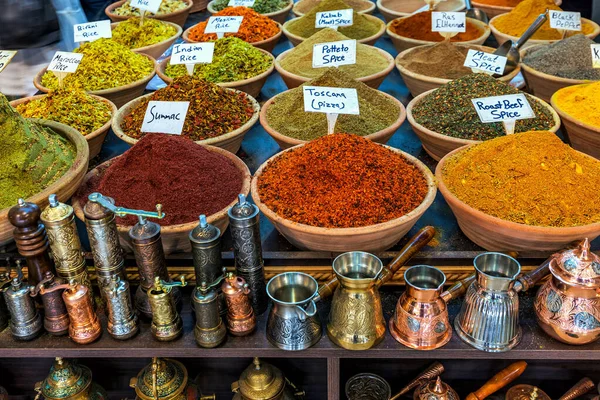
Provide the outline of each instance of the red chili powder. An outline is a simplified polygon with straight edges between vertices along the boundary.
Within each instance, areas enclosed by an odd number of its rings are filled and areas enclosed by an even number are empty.
[[[113,198],[118,206],[153,211],[156,204],[162,204],[166,217],[158,222],[164,226],[196,221],[200,214],[210,215],[223,209],[237,197],[242,187],[242,173],[231,160],[220,154],[212,152],[184,137],[165,134],[147,134],[130,149],[115,161],[97,178],[89,182],[81,192],[86,200],[89,193],[98,192]],[[119,225],[134,225],[137,221],[137,217],[130,216],[117,219]]]

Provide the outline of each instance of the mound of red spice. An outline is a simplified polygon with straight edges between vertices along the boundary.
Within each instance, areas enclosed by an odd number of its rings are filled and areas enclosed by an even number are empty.
[[[231,160],[220,154],[212,152],[184,137],[164,134],[147,134],[130,149],[117,159],[96,178],[88,183],[87,187],[82,190],[86,200],[88,193],[97,192],[113,198],[118,206],[153,211],[156,204],[162,204],[166,217],[158,222],[164,226],[196,221],[200,214],[211,215],[223,209],[237,197],[242,187],[242,173]],[[137,217],[117,218],[119,225],[134,225],[137,221]]]
[[[413,210],[422,203],[428,191],[428,184],[422,172],[401,155],[387,148],[355,135],[343,134],[333,134],[316,139],[299,148],[287,151],[276,158],[266,166],[258,180],[258,190],[261,202],[282,217],[300,223],[318,227],[337,228],[360,227],[381,223],[403,216]]]

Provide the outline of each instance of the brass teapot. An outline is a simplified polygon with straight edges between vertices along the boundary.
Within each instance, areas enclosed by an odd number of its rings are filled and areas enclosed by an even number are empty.
[[[35,388],[37,394],[35,398],[36,400],[42,397],[48,400],[104,400],[108,399],[108,395],[104,389],[92,381],[92,372],[88,367],[78,364],[74,361],[57,357],[52,366],[49,374],[44,381],[36,383]]]
[[[284,376],[281,370],[270,364],[262,361],[255,357],[252,364],[243,371],[238,381],[232,383],[232,390],[235,394],[232,400],[299,400],[304,399],[304,392],[299,390],[288,380]]]

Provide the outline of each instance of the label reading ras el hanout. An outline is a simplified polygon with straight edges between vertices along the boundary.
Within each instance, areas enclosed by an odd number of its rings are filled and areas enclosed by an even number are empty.
[[[521,94],[506,95],[489,97],[472,99],[472,102],[482,123],[487,123],[518,120],[525,119],[534,118],[535,115],[525,95]]]
[[[322,87],[320,86],[303,86],[304,106],[306,112],[317,112],[333,114],[350,114],[359,115],[359,109],[357,93],[356,89],[352,88]]]
[[[432,23],[431,30],[434,32],[466,32],[466,16],[464,12],[432,12]]]
[[[316,14],[315,23],[315,28],[333,28],[349,26],[353,25],[353,9],[344,9],[342,10],[335,10],[331,11],[319,12]]]

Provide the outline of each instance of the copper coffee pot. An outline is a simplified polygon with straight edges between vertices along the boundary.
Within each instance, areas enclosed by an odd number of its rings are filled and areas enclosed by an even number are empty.
[[[69,323],[69,317],[63,300],[61,291],[50,291],[46,290],[60,284],[55,279],[54,275],[49,271],[44,274],[44,278],[35,286],[37,287],[31,289],[31,296],[34,297],[38,295],[43,287],[46,289],[43,295],[41,295],[44,311],[44,327],[50,334],[58,336],[63,335],[68,333]]]
[[[304,399],[304,391],[299,390],[285,377],[280,369],[270,364],[260,360],[258,357],[254,357],[253,364],[246,368],[242,373],[238,381],[234,382],[231,387],[235,394],[232,400],[299,400]]]
[[[88,367],[78,364],[74,361],[57,357],[50,370],[49,374],[44,381],[35,383],[35,390],[37,393],[35,400],[37,400],[42,397],[48,400],[108,400],[107,392],[100,386],[92,381],[92,372]]]
[[[256,324],[256,318],[249,298],[250,290],[248,285],[243,278],[232,273],[228,273],[222,285],[222,291],[225,297],[228,309],[227,318],[227,328],[232,335],[239,336],[243,336],[251,334],[255,330]]]

